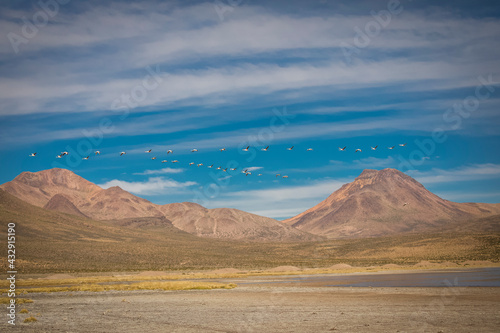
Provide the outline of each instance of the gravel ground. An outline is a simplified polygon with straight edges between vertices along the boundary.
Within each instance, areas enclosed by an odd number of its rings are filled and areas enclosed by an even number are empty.
[[[124,291],[29,294],[34,303],[19,305],[18,310],[25,308],[31,313],[17,315],[17,326],[8,325],[5,318],[0,325],[1,332],[207,332],[497,332],[500,325],[500,288],[464,287],[404,288],[366,288],[291,286],[276,286],[263,283],[242,286],[229,290],[153,291]],[[39,320],[33,323],[23,323],[24,318],[33,315]]]

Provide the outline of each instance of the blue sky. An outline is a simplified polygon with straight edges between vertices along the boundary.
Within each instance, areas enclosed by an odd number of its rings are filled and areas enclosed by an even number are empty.
[[[500,202],[500,99],[500,6],[491,1],[476,2],[386,1],[206,1],[85,2],[54,0],[44,10],[38,1],[3,1],[0,13],[0,151],[0,183],[9,181],[22,172],[64,167],[101,186],[118,186],[158,204],[193,200],[209,208],[231,207],[279,219],[294,216],[318,203],[343,184],[351,181],[364,169],[396,168],[409,174],[441,197],[455,201]],[[216,170],[217,166],[238,168],[227,172]],[[252,175],[244,176],[241,169],[251,168]],[[62,151],[71,152],[67,157],[55,158]],[[190,161],[204,166],[189,166]],[[250,144],[248,153],[241,150]]]

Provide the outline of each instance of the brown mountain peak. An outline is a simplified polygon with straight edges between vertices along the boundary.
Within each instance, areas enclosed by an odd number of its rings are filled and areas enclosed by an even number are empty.
[[[55,194],[43,208],[46,209],[79,216],[86,217],[86,215],[81,212],[67,197],[61,194]]]
[[[344,185],[338,190],[332,193],[328,198],[306,211],[283,222],[308,232],[333,238],[350,237],[370,237],[414,231],[425,232],[442,225],[443,221],[449,221],[462,220],[494,214],[499,210],[500,206],[483,204],[478,205],[454,203],[443,199],[429,191],[421,184],[411,177],[395,169],[387,169],[380,170],[366,169],[352,182]],[[481,211],[478,206],[487,207]]]

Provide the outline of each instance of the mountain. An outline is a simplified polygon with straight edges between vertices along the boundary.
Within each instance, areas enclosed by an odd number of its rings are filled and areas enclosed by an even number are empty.
[[[283,241],[316,240],[323,238],[296,229],[272,219],[244,212],[239,210],[223,208],[217,209],[208,209],[193,203],[179,203],[164,205],[156,205],[145,199],[136,196],[116,186],[107,189],[103,189],[68,170],[55,168],[36,172],[23,172],[13,180],[0,186],[6,192],[30,204],[48,209],[78,216],[85,216],[95,220],[127,220],[119,222],[124,226],[130,226],[136,228],[149,228],[168,223],[179,229],[197,236],[215,238],[261,241]]]
[[[264,239],[282,241],[313,240],[318,240],[318,237],[305,233],[281,223],[273,219],[256,215],[235,209],[222,208],[214,209],[207,209],[197,204],[184,202],[186,203],[175,203],[162,206],[161,209],[167,219],[171,220],[174,226],[182,230],[201,237],[255,240]]]
[[[478,233],[484,225],[476,219],[500,214],[500,204],[464,203],[457,203],[445,200],[430,192],[421,184],[411,177],[395,169],[384,169],[379,171],[366,169],[352,182],[344,185],[319,204],[308,210],[296,216],[281,222],[304,231],[333,238],[360,237],[372,237],[409,232],[429,232],[439,230],[462,229],[475,228]],[[498,217],[497,217],[496,228],[498,232]]]
[[[77,207],[62,194],[56,194],[51,198],[43,208],[49,210],[61,212],[82,217],[86,217],[86,215],[81,212]]]

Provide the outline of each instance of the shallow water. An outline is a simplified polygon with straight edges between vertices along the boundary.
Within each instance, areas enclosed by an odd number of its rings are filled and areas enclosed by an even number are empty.
[[[461,269],[453,269],[412,272],[382,273],[374,274],[357,273],[341,275],[309,275],[273,277],[266,281],[261,280],[253,282],[238,282],[238,284],[252,284],[256,283],[261,284],[286,284],[313,285],[317,287],[453,287],[500,287],[500,267],[493,268]]]

